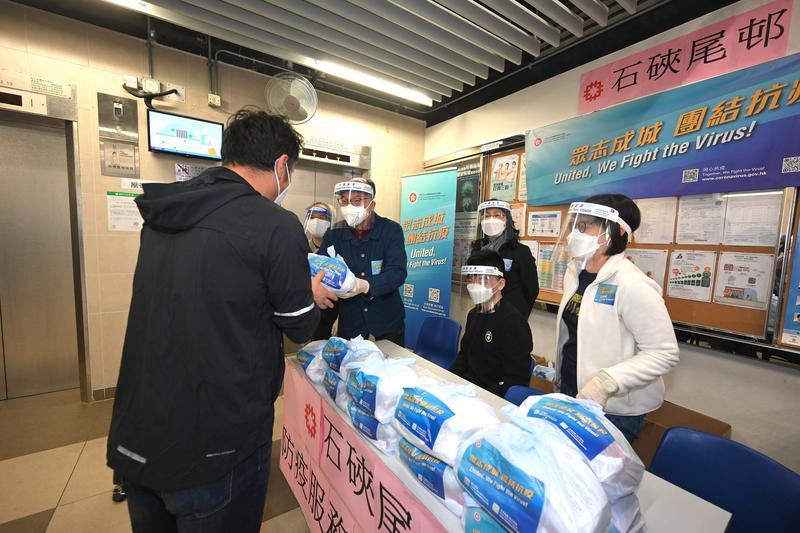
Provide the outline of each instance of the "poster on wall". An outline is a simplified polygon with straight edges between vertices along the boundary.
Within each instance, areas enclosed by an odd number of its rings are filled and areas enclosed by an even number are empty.
[[[132,192],[125,192],[107,191],[106,195],[107,205],[107,222],[109,231],[130,231],[137,232],[141,230],[143,225],[143,219],[134,200],[142,193]]]
[[[579,113],[584,114],[626,101],[691,83],[781,57],[786,54],[791,33],[793,0],[776,0],[749,11],[710,24],[674,39],[583,73],[580,79],[578,102]]]
[[[139,177],[139,151],[137,145],[130,143],[100,140],[100,149],[101,175],[105,176],[135,179]]]
[[[795,243],[792,264],[792,269],[784,296],[785,304],[785,313],[782,320],[782,331],[780,341],[782,344],[793,347],[800,347],[800,247]],[[784,256],[783,263],[786,266],[788,258]]]
[[[625,251],[626,257],[638,267],[647,276],[655,281],[659,286],[663,296],[664,282],[667,266],[668,250],[664,249],[641,249],[627,248]]]
[[[527,176],[526,167],[526,159],[524,153],[520,159],[520,170],[518,182],[518,201],[527,201],[527,185],[526,174]]]
[[[685,197],[681,198],[679,204],[676,240],[677,244],[706,244],[717,245],[722,242],[726,207],[726,198],[717,194]]]
[[[513,201],[516,199],[517,189],[517,180],[520,154],[513,154],[495,157],[490,158],[490,184],[489,197],[500,200]]]
[[[665,198],[640,199],[635,202],[640,209],[641,221],[639,228],[634,232],[634,242],[644,244],[671,244],[673,240],[675,222],[677,207],[677,197],[669,197]]]
[[[563,292],[563,282],[569,259],[569,254],[565,251],[558,257],[554,257],[555,244],[551,243],[539,243],[539,252],[537,260],[537,266],[540,289],[550,290],[557,292]]]
[[[511,204],[511,214],[515,229],[519,232],[520,236],[525,235],[525,213],[527,208],[526,204]]]
[[[475,161],[458,166],[457,185],[456,208],[457,213],[462,213],[476,212],[480,196],[480,166],[479,162]]]
[[[539,258],[540,246],[539,241],[533,240],[521,240],[520,242],[529,248],[531,252],[531,254],[535,261]]]
[[[796,134],[800,126],[800,53],[696,83],[642,98],[583,116],[526,132],[528,203],[536,206],[566,204],[595,194],[624,192],[632,198],[649,198],[772,189],[796,185],[800,179],[800,160]]]
[[[476,211],[475,213],[458,213],[455,218],[454,227],[454,237],[453,264],[452,273],[459,276],[461,267],[465,264],[469,256],[471,243],[477,238],[478,219],[478,215]]]
[[[527,235],[530,237],[544,237],[555,238],[560,235],[561,225],[561,211],[540,211],[538,212],[532,212],[528,213],[528,230]]]
[[[713,280],[713,273],[717,252],[681,250],[672,251],[669,269],[667,294],[669,297],[706,302],[711,302]]]
[[[405,327],[405,346],[413,349],[423,320],[429,316],[449,317],[452,267],[457,177],[457,172],[455,168],[402,177],[402,185],[400,217],[406,245],[407,263],[407,278],[401,289],[401,293],[406,312]]]
[[[738,195],[729,195],[727,199],[727,207],[724,228],[723,244],[730,246],[755,246],[772,247],[776,246],[778,239],[781,209],[783,202],[783,191],[771,191],[759,193],[749,193]]]
[[[714,294],[714,301],[717,303],[761,309],[766,309],[769,305],[772,292],[774,258],[774,254],[744,254],[728,252],[721,252],[719,257]]]

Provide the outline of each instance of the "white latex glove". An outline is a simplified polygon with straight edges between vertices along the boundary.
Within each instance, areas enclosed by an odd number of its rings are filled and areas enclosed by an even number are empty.
[[[369,291],[370,287],[368,281],[360,278],[356,278],[355,284],[354,288],[350,291],[340,296],[340,298],[347,299],[360,294],[365,294]]]
[[[618,385],[614,379],[610,377],[607,373],[600,371],[588,382],[584,386],[579,392],[576,397],[578,399],[584,399],[594,401],[604,408],[608,399],[616,393],[619,389]]]

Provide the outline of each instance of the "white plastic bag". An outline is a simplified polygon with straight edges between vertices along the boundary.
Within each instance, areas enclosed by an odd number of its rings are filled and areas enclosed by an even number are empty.
[[[464,509],[464,489],[459,485],[452,467],[421,449],[415,446],[405,438],[401,438],[398,447],[398,455],[404,465],[422,485],[441,500],[450,511],[460,517]]]
[[[348,341],[348,353],[342,358],[339,370],[339,375],[346,383],[349,377],[350,370],[359,366],[353,363],[362,363],[369,359],[386,359],[383,353],[374,342],[365,339],[360,335]]]
[[[576,399],[559,393],[528,397],[519,407],[509,406],[504,408],[503,413],[515,412],[520,415],[511,421],[528,430],[527,420],[538,419],[547,421],[560,430],[567,440],[586,456],[590,466],[601,483],[611,502],[633,493],[641,481],[644,471],[644,465],[623,435],[605,416],[600,406],[593,401]]]
[[[368,413],[357,406],[351,399],[348,405],[348,410],[353,426],[361,433],[365,436],[381,451],[389,455],[394,454],[400,437],[394,428],[389,424],[382,424]]]
[[[323,378],[322,383],[330,398],[336,403],[338,398],[342,396],[347,396],[345,383],[339,375],[331,369],[329,367],[325,372]]]
[[[302,365],[304,370],[306,370],[310,363],[316,358],[320,357],[323,348],[327,342],[326,340],[317,340],[309,343],[302,347],[297,353],[297,360]]]
[[[308,260],[311,276],[315,277],[321,269],[324,273],[322,283],[325,287],[338,296],[346,293],[352,290],[355,286],[355,276],[341,257],[330,257],[323,255],[308,253]]]
[[[533,419],[533,423],[539,423],[541,431],[530,432],[508,423],[497,424],[474,435],[463,443],[458,455],[456,469],[458,480],[473,499],[496,520],[513,533],[554,532],[599,532],[605,530],[610,520],[610,505],[602,487],[588,465],[585,457],[565,441],[545,422]]]
[[[321,353],[322,357],[330,368],[337,372],[339,372],[341,364],[345,357],[349,354],[350,348],[349,342],[345,339],[338,337],[331,337],[325,344]]]
[[[476,397],[474,387],[449,383],[435,383],[431,380],[423,379],[418,387],[407,388],[400,399],[395,415],[395,426],[406,439],[452,466],[454,465],[459,446],[462,442],[481,429],[499,423],[493,409],[487,404]]]
[[[362,363],[355,363],[358,367],[351,370],[348,376],[347,385],[347,391],[357,405],[373,416],[382,424],[389,424],[394,416],[395,410],[405,387],[413,387],[420,379],[411,367],[415,362],[414,358],[402,359],[385,359],[369,358]]]
[[[321,383],[327,370],[329,370],[328,365],[322,357],[316,357],[308,363],[306,369],[306,374],[311,381],[316,384]]]
[[[470,498],[471,505],[465,507],[463,512],[462,523],[465,532],[470,533],[506,533],[508,530],[499,523],[488,513],[480,507]]]
[[[645,526],[643,516],[641,515],[639,502],[636,494],[632,494],[619,499],[613,503],[611,510],[611,521],[607,529],[607,533],[635,533],[643,530]]]

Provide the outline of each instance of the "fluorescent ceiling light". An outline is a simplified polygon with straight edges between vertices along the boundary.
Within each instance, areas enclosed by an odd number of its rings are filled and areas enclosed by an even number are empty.
[[[393,96],[398,97],[428,106],[432,106],[432,100],[421,92],[387,80],[341,65],[328,61],[321,61],[315,60],[314,64],[314,68],[318,70],[345,80],[359,84]]]
[[[727,193],[722,195],[723,198],[736,197],[758,196],[771,195],[777,195],[781,194],[782,195],[784,191],[780,190],[775,190],[771,191],[754,192],[732,193]]]

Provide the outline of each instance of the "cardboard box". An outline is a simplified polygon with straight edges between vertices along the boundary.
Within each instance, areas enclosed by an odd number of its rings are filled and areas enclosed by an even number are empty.
[[[542,391],[546,394],[555,392],[553,383],[550,382],[542,378],[531,376],[530,379],[530,387]]]
[[[726,438],[730,438],[732,429],[731,425],[698,412],[679,406],[666,400],[659,409],[647,414],[645,418],[645,425],[639,437],[632,446],[643,462],[646,468],[649,468],[656,450],[666,430],[671,427],[680,426],[705,432]]]

